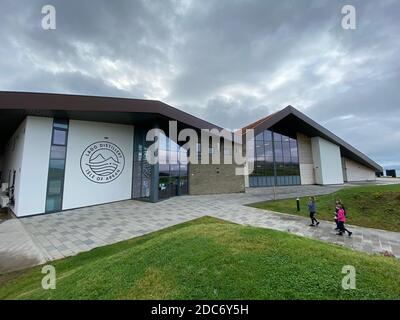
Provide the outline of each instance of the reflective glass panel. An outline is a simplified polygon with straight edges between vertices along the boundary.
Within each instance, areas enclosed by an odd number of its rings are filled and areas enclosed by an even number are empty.
[[[53,132],[53,139],[52,144],[55,145],[66,145],[67,133],[67,131],[63,130],[54,129]]]

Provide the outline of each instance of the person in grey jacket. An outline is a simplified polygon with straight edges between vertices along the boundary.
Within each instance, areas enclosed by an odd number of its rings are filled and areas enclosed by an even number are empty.
[[[319,221],[317,220],[315,216],[316,216],[317,208],[316,209],[315,197],[313,196],[309,198],[308,207],[309,212],[310,216],[311,222],[310,226],[317,226],[319,225]]]

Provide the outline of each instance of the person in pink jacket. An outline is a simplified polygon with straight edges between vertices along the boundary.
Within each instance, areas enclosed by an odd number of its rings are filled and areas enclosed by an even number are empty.
[[[352,232],[351,232],[345,228],[346,217],[345,212],[345,211],[340,203],[339,206],[338,204],[339,208],[337,215],[338,224],[339,232],[337,235],[341,235],[341,236],[346,232],[348,233],[348,237],[352,235]]]

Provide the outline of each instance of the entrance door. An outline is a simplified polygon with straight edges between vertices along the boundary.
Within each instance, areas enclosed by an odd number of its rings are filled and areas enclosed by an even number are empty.
[[[158,198],[161,199],[166,199],[170,197],[169,176],[161,176],[159,177],[158,194]]]
[[[179,179],[179,189],[178,191],[179,195],[187,195],[188,193],[188,181],[187,176],[180,176]]]
[[[165,199],[179,195],[178,193],[179,181],[179,177],[161,176],[159,178],[159,186],[158,195],[159,199]]]
[[[180,178],[176,177],[170,177],[170,196],[173,197],[179,195],[178,192],[179,181],[177,180]]]

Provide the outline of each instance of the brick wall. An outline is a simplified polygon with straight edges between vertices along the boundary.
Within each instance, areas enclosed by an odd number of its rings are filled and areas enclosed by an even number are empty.
[[[236,166],[232,164],[189,164],[189,194],[194,195],[214,194],[229,193],[237,193],[245,191],[245,180],[243,175],[236,175],[235,170]]]

